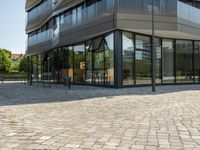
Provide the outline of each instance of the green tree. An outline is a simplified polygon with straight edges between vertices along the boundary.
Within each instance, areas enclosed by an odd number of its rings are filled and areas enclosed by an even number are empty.
[[[30,66],[29,63],[30,63],[28,57],[24,56],[23,57],[20,61],[19,64],[19,72],[28,72]]]
[[[0,73],[7,73],[11,71],[12,67],[11,52],[5,49],[0,49]]]
[[[18,72],[19,70],[19,62],[13,62],[12,65],[12,72]]]

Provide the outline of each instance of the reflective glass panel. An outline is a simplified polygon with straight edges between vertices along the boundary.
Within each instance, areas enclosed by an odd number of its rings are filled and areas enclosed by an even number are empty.
[[[150,48],[151,50],[151,44],[150,37],[141,35],[136,35],[136,48],[135,59],[136,67],[135,65],[136,69],[135,67],[136,82],[137,86],[139,84],[151,84],[151,53]]]
[[[195,82],[200,82],[200,42],[198,41],[195,42],[194,53],[195,51],[194,59],[195,65],[194,63],[195,67],[194,65],[195,71]]]
[[[136,49],[147,50],[151,50],[151,42],[150,37],[141,35],[136,35]]]
[[[155,42],[154,40],[155,46],[154,44],[155,48],[155,52],[156,60],[155,65],[156,63],[155,67],[156,65],[156,83],[161,83],[161,67],[162,69],[161,62],[161,39],[159,38],[155,38]]]
[[[122,36],[123,44],[122,52],[123,66],[123,85],[134,85],[135,81],[134,83],[134,40],[133,35],[132,33],[124,32],[123,33],[123,38]]]
[[[74,48],[74,83],[84,83],[85,81],[85,47],[82,43],[81,45],[75,45]]]
[[[176,79],[177,83],[182,83],[193,82],[193,63],[192,59],[193,51],[193,46],[192,41],[181,40],[177,40],[176,43]]]
[[[104,41],[105,55],[105,84],[110,85],[114,85],[114,34],[109,34],[111,35],[106,36]]]
[[[163,39],[162,46],[162,69],[163,83],[173,83],[175,82],[174,69],[174,47],[173,40],[165,39]]]
[[[93,67],[94,65],[93,72],[93,83],[99,85],[103,85],[104,83],[104,78],[105,74],[104,67],[104,47],[103,43],[102,43],[99,49],[93,51]]]
[[[92,41],[87,41],[86,44],[85,48],[86,50],[86,83],[87,83],[91,84],[92,82],[92,50],[90,50],[91,42]]]
[[[68,48],[68,77],[70,77],[72,82],[73,82],[73,71],[74,73],[73,68],[73,48],[74,47],[70,46]]]

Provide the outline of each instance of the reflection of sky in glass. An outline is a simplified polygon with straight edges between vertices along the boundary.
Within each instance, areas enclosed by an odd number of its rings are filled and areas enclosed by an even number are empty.
[[[77,53],[82,53],[86,50],[84,50],[84,45],[76,45],[78,46],[74,46],[74,52]]]
[[[84,47],[86,46],[83,45],[78,45],[74,46],[74,52],[83,52],[84,51]]]
[[[167,42],[166,40],[163,44],[163,47],[168,49],[172,49],[173,48],[173,44],[172,41]]]
[[[132,39],[130,39],[127,37],[123,35],[123,47],[124,51],[122,52],[129,51],[133,51],[134,49],[134,47]]]
[[[136,35],[136,48],[139,49],[150,50],[151,49],[150,38],[151,37],[140,35]]]
[[[106,42],[106,46],[107,45],[109,49],[114,50],[114,43],[113,39],[114,41],[113,34],[112,34],[110,35],[105,38]]]

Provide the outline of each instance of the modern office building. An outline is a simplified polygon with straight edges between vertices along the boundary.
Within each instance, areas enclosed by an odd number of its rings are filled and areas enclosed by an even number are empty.
[[[31,62],[30,73],[33,81],[43,82],[48,81],[54,83],[62,83],[65,76],[71,77],[73,84],[92,85],[114,87],[119,88],[127,86],[150,85],[152,84],[152,15],[152,8],[154,8],[155,16],[155,33],[154,48],[155,56],[156,84],[177,84],[200,83],[200,1],[196,0],[154,0],[154,6],[152,6],[152,0],[27,0],[26,4],[27,18],[27,22],[26,31],[28,36],[26,53],[29,57]]]

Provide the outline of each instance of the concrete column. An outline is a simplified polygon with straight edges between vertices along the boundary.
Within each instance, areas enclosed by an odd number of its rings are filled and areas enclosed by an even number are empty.
[[[120,31],[118,30],[117,29],[114,33],[114,65],[115,63],[114,67],[115,71],[114,70],[115,80],[115,87],[118,88],[122,88],[123,86],[122,82],[123,78],[122,69],[122,35]]]

